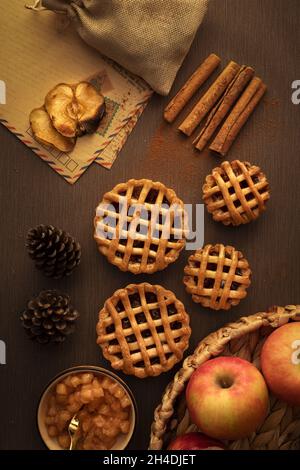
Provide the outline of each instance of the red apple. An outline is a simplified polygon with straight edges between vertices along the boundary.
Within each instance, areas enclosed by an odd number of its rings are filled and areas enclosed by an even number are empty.
[[[261,359],[262,371],[268,386],[275,396],[292,405],[300,405],[300,323],[292,322],[278,328],[268,337],[263,346],[261,354]]]
[[[187,404],[192,421],[206,434],[217,439],[223,439],[234,440],[247,437],[262,424],[267,414],[269,401],[268,392],[263,376],[251,363],[237,357],[219,357],[206,362],[196,369],[189,381],[186,392]]]
[[[224,445],[220,442],[209,437],[201,433],[196,432],[192,432],[177,437],[169,444],[168,450],[224,450]]]

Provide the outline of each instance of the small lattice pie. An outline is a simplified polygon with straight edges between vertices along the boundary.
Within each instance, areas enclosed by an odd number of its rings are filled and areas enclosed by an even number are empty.
[[[231,246],[225,246],[221,244],[212,245],[208,244],[189,257],[187,265],[184,270],[185,276],[183,280],[187,291],[191,294],[194,301],[201,304],[205,307],[209,307],[215,310],[223,309],[227,310],[239,304],[240,300],[247,296],[246,290],[250,284],[251,270],[247,261],[244,257],[242,253]]]
[[[265,175],[259,167],[246,162],[236,160],[231,162],[225,161],[218,167],[213,169],[211,174],[206,177],[206,181],[203,187],[203,199],[207,207],[208,212],[212,214],[214,220],[222,222],[225,225],[236,225],[245,224],[257,218],[265,209],[265,205],[270,196],[269,189],[269,185]]]
[[[123,289],[117,290],[105,303],[104,307],[99,314],[99,320],[96,328],[98,337],[97,342],[102,349],[105,358],[109,360],[113,368],[138,377],[156,376],[170,369],[183,358],[183,352],[187,349],[191,331],[189,325],[189,317],[185,310],[184,305],[177,299],[173,293],[158,285],[153,285],[146,283],[132,284]]]
[[[123,271],[129,271],[135,274],[144,273],[152,273],[165,268],[177,259],[180,252],[185,246],[186,228],[186,222],[183,202],[178,198],[173,190],[167,188],[161,183],[145,179],[137,180],[132,179],[127,182],[119,184],[105,194],[102,201],[96,209],[95,226],[95,232],[94,237],[98,245],[99,251],[106,256],[109,261]]]

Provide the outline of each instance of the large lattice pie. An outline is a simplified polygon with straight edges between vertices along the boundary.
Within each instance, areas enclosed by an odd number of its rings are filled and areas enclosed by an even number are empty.
[[[220,167],[213,169],[211,174],[206,177],[206,181],[203,187],[203,199],[209,212],[213,215],[213,219],[221,222],[225,225],[238,225],[247,223],[257,218],[265,209],[265,205],[270,196],[269,189],[269,185],[265,175],[259,167],[246,162],[237,160],[230,162],[226,161],[222,163]]]
[[[148,376],[156,376],[170,369],[183,358],[183,353],[188,346],[189,339],[191,332],[189,325],[189,317],[185,310],[184,306],[175,296],[172,292],[158,285],[143,284],[132,284],[123,289],[117,290],[106,302],[99,314],[99,320],[97,326],[97,342],[101,347],[105,358],[111,362],[112,367],[125,373],[134,375],[140,378]]]
[[[212,245],[208,244],[189,257],[187,265],[184,270],[185,275],[184,282],[187,292],[192,293],[192,298],[195,302],[207,307],[217,310],[222,309],[226,310],[239,304],[240,300],[247,296],[246,290],[250,284],[251,270],[247,261],[244,257],[242,253],[231,246],[225,246],[221,244]]]
[[[109,261],[123,271],[130,271],[135,274],[142,273],[151,273],[163,269],[178,258],[180,252],[185,245],[186,227],[183,202],[178,198],[173,190],[167,188],[161,183],[145,179],[137,180],[132,179],[127,182],[119,184],[105,194],[96,211],[95,226],[95,232],[94,237],[98,245],[99,251],[106,256]]]

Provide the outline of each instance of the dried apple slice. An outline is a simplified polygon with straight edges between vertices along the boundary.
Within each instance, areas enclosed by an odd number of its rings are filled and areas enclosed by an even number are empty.
[[[40,107],[42,108],[37,108],[31,111],[29,118],[32,131],[35,139],[41,143],[51,146],[59,150],[64,152],[68,152],[72,151],[74,147],[76,142],[76,138],[69,138],[62,135],[53,127],[51,120],[47,112],[44,107]]]
[[[77,119],[78,111],[77,104],[75,99],[73,86],[62,83],[53,88],[46,96],[45,101],[45,107],[49,115],[53,125],[58,132],[64,136],[69,137],[75,137],[77,134]]]
[[[75,85],[59,84],[46,95],[45,102],[45,107],[49,115],[54,126],[58,132],[67,137],[73,137],[82,135],[86,133],[90,133],[95,132],[105,112],[105,103],[103,95],[96,90],[92,85],[87,82],[81,82]]]
[[[96,131],[103,116],[105,112],[105,103],[103,95],[96,90],[90,83],[86,82],[80,82],[75,89],[75,97],[77,101],[79,110],[78,117],[78,126],[80,130],[80,133],[92,133]]]

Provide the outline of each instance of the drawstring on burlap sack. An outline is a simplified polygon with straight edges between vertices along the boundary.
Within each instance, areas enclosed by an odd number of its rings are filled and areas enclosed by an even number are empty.
[[[71,20],[68,16],[66,11],[57,11],[46,8],[48,7],[43,6],[42,1],[44,0],[36,0],[33,5],[29,5],[27,4],[26,3],[25,8],[38,12],[43,11],[52,11],[57,14],[59,14],[59,16],[57,16],[57,20],[55,24],[56,30],[59,32],[63,32],[70,25],[71,21]]]
[[[25,4],[25,8],[30,9],[36,11],[40,11],[47,10],[46,8],[42,6],[42,0],[36,0],[33,5],[31,5]]]

